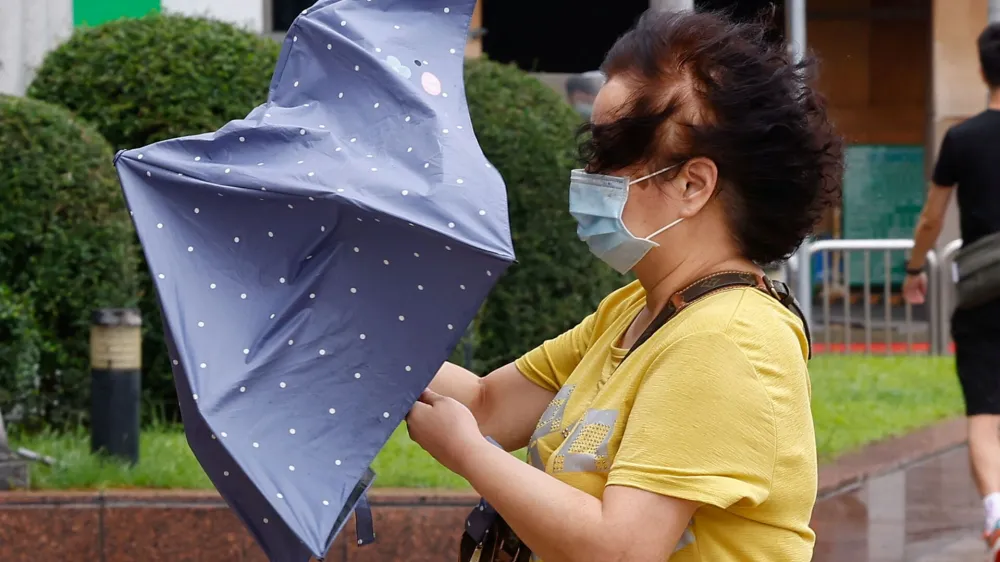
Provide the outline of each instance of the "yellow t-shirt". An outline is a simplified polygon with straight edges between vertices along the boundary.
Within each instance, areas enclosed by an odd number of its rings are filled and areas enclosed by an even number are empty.
[[[559,479],[600,499],[607,485],[627,486],[702,503],[669,562],[724,562],[731,561],[806,562],[811,560],[815,536],[809,525],[817,491],[817,459],[810,403],[811,391],[806,363],[808,347],[800,319],[771,297],[752,287],[727,289],[700,299],[680,312],[622,363],[626,351],[616,345],[645,304],[645,292],[636,282],[608,296],[580,325],[517,359],[516,366],[530,381],[558,393],[540,420],[529,444],[529,462]]]

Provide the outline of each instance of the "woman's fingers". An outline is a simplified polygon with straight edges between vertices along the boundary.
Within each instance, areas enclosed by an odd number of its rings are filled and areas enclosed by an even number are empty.
[[[426,404],[433,405],[443,399],[443,396],[434,392],[429,389],[424,390],[418,401]]]
[[[431,407],[432,406],[422,401],[416,401],[411,408],[405,419],[408,424],[413,422],[415,419],[419,419],[422,414],[428,413]]]

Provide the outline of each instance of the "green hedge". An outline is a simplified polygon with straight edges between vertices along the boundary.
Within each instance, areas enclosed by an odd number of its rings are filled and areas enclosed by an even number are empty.
[[[275,41],[219,21],[176,15],[151,14],[142,18],[119,19],[93,28],[78,29],[73,36],[46,57],[28,91],[28,96],[63,105],[96,126],[116,149],[136,148],[169,138],[215,131],[230,120],[243,118],[256,106],[266,101],[270,81],[281,46]],[[176,399],[154,286],[145,263],[140,264],[143,297],[140,304],[144,321],[144,383],[146,400],[172,418],[176,413]]]
[[[63,105],[96,126],[116,149],[131,149],[174,137],[214,131],[230,120],[242,118],[254,107],[265,101],[280,47],[275,41],[219,21],[175,15],[152,14],[141,18],[123,18],[96,27],[79,29],[64,43],[47,55],[27,92],[29,97]]]
[[[45,341],[41,335],[30,299],[25,294],[17,293],[6,285],[0,283],[0,413],[7,415],[8,430],[16,432],[21,424],[19,420],[37,417],[40,410],[38,387],[41,354]]]
[[[573,326],[596,307],[601,298],[624,282],[622,277],[592,256],[586,246],[576,237],[576,223],[568,212],[568,186],[570,169],[578,166],[576,134],[581,119],[559,94],[535,78],[513,66],[481,59],[467,61],[465,77],[467,96],[475,132],[485,154],[501,173],[507,184],[512,235],[518,262],[511,267],[485,305],[475,323],[475,369],[484,373],[505,363],[549,338]]]
[[[0,297],[0,382],[8,393],[6,407],[10,411],[11,401],[32,388],[27,423],[41,422],[58,425],[79,422],[89,407],[88,335],[91,311],[101,307],[134,306],[138,291],[138,248],[112,164],[113,150],[96,130],[76,119],[65,109],[35,100],[0,95]]]

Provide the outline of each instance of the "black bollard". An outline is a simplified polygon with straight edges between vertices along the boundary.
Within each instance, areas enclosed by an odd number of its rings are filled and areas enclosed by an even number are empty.
[[[137,309],[103,309],[93,312],[90,339],[91,367],[91,451],[127,460],[134,465],[139,459],[140,408],[141,394],[141,315]]]

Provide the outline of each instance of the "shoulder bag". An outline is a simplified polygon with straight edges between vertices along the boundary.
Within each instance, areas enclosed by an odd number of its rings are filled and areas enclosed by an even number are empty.
[[[964,309],[976,307],[1000,298],[1000,232],[987,236],[962,249],[957,253],[955,258],[957,306]]]

